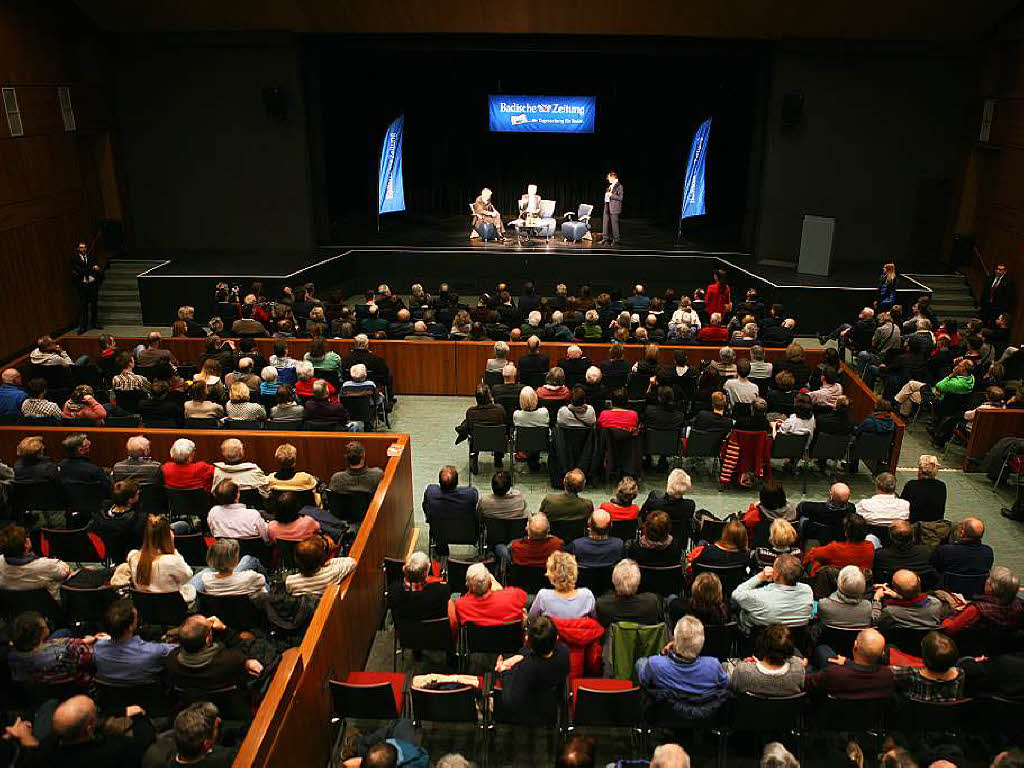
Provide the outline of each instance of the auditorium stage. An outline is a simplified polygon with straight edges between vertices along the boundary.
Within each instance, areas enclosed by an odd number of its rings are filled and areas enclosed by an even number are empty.
[[[527,279],[535,281],[542,293],[549,294],[560,281],[573,287],[589,282],[595,295],[602,291],[624,291],[637,282],[643,282],[653,296],[672,286],[681,295],[709,283],[714,269],[727,268],[734,291],[753,286],[769,301],[782,303],[800,322],[801,331],[827,327],[848,319],[875,298],[878,264],[844,267],[828,277],[798,274],[793,268],[776,264],[759,264],[749,252],[717,247],[706,237],[699,248],[690,242],[676,244],[674,232],[635,222],[623,222],[623,246],[610,248],[591,241],[572,243],[536,240],[524,245],[468,239],[468,227],[463,219],[454,231],[451,226],[427,231],[401,230],[370,234],[350,244],[325,246],[307,251],[198,251],[161,253],[164,263],[141,274],[138,279],[144,322],[148,325],[167,325],[183,303],[195,306],[201,319],[213,312],[213,286],[221,280],[244,287],[260,279],[271,296],[282,286],[314,282],[322,296],[336,288],[349,297],[384,282],[400,293],[406,293],[413,282],[421,282],[430,293],[444,280],[470,304],[480,292],[492,290],[497,281],[509,281],[515,293]],[[906,306],[929,288],[902,276],[898,290]]]

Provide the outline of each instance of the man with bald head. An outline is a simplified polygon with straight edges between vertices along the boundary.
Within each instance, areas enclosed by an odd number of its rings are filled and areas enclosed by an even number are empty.
[[[888,545],[876,550],[874,555],[873,576],[876,583],[886,583],[898,569],[906,569],[914,572],[920,577],[925,588],[933,588],[937,581],[937,574],[930,564],[931,549],[926,545],[915,543],[914,530],[909,520],[898,520],[890,526],[890,541]]]
[[[817,691],[824,695],[831,695],[843,699],[861,699],[890,698],[894,692],[894,677],[890,667],[882,664],[886,643],[884,636],[876,629],[868,628],[860,631],[854,643],[852,658],[841,657],[827,646],[820,646],[815,652],[815,660],[820,671],[806,676],[805,684],[808,691]]]
[[[624,557],[624,543],[620,538],[610,536],[611,514],[599,507],[591,515],[588,522],[588,535],[571,541],[565,551],[575,556],[579,566],[590,568],[612,567]]]
[[[849,501],[851,493],[850,488],[844,483],[836,483],[831,486],[827,500],[823,502],[806,500],[799,503],[797,510],[800,520],[808,520],[819,525],[828,527],[835,538],[840,538],[842,533],[842,522],[846,515],[856,511],[854,505]]]
[[[64,701],[53,712],[51,733],[40,740],[33,733],[31,723],[17,719],[13,726],[6,729],[6,737],[18,741],[25,750],[22,761],[27,765],[50,765],[65,768],[112,768],[138,766],[146,749],[155,739],[155,730],[141,707],[128,706],[123,715],[131,720],[131,738],[115,733],[103,734],[96,707],[92,699],[84,695],[78,695]]]
[[[968,517],[955,527],[950,544],[941,545],[933,550],[930,561],[933,568],[941,575],[948,573],[971,575],[985,575],[991,570],[994,559],[992,547],[982,543],[985,527],[984,523],[976,517]]]
[[[17,369],[7,367],[0,376],[0,415],[18,417],[22,415],[21,406],[27,397],[27,393],[22,387],[21,375]]]
[[[879,585],[875,591],[872,609],[872,623],[884,633],[889,629],[895,628],[918,629],[935,629],[942,621],[942,602],[922,591],[920,578],[912,570],[900,569],[893,574],[890,584]],[[902,649],[913,654],[918,649]]]
[[[561,538],[550,535],[550,524],[546,515],[542,513],[536,513],[528,519],[525,527],[526,537],[509,542],[507,549],[501,548],[496,548],[496,553],[500,557],[509,557],[513,563],[519,565],[545,568],[548,556],[554,552],[561,550],[563,543]]]
[[[520,380],[525,384],[536,388],[544,384],[544,381],[549,369],[549,357],[540,352],[540,337],[534,334],[527,338],[527,354],[519,358],[517,364]]]

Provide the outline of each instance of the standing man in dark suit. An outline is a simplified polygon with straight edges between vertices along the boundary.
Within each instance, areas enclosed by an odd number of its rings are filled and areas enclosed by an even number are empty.
[[[609,171],[607,175],[609,186],[604,195],[604,203],[602,233],[602,243],[609,246],[614,245],[620,241],[619,222],[619,216],[621,212],[623,196],[623,186],[619,181],[616,171]]]
[[[1016,297],[1014,281],[1007,276],[1007,268],[1005,264],[998,264],[994,274],[986,283],[983,289],[981,299],[981,317],[990,328],[994,325],[996,319],[1001,313],[1010,311]]]
[[[98,319],[98,299],[99,285],[102,279],[102,271],[95,259],[90,252],[85,241],[78,242],[77,250],[72,259],[72,276],[80,301],[80,310],[78,331],[80,334],[92,327],[101,328]]]

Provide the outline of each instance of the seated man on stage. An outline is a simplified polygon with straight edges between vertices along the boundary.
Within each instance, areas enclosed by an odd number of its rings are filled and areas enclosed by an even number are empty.
[[[522,197],[519,204],[522,219],[524,220],[526,226],[535,226],[536,219],[539,218],[541,210],[541,198],[538,193],[536,184],[528,184],[527,194]]]
[[[489,222],[494,225],[498,233],[499,239],[504,240],[504,227],[500,214],[491,202],[492,192],[489,188],[483,188],[480,195],[475,201],[473,205],[474,219],[473,223],[474,229],[477,225]]]

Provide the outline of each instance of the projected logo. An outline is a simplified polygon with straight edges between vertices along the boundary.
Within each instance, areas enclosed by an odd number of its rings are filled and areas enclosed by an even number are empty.
[[[490,131],[498,132],[593,133],[595,124],[596,97],[536,96],[502,96],[490,95],[489,100]]]

